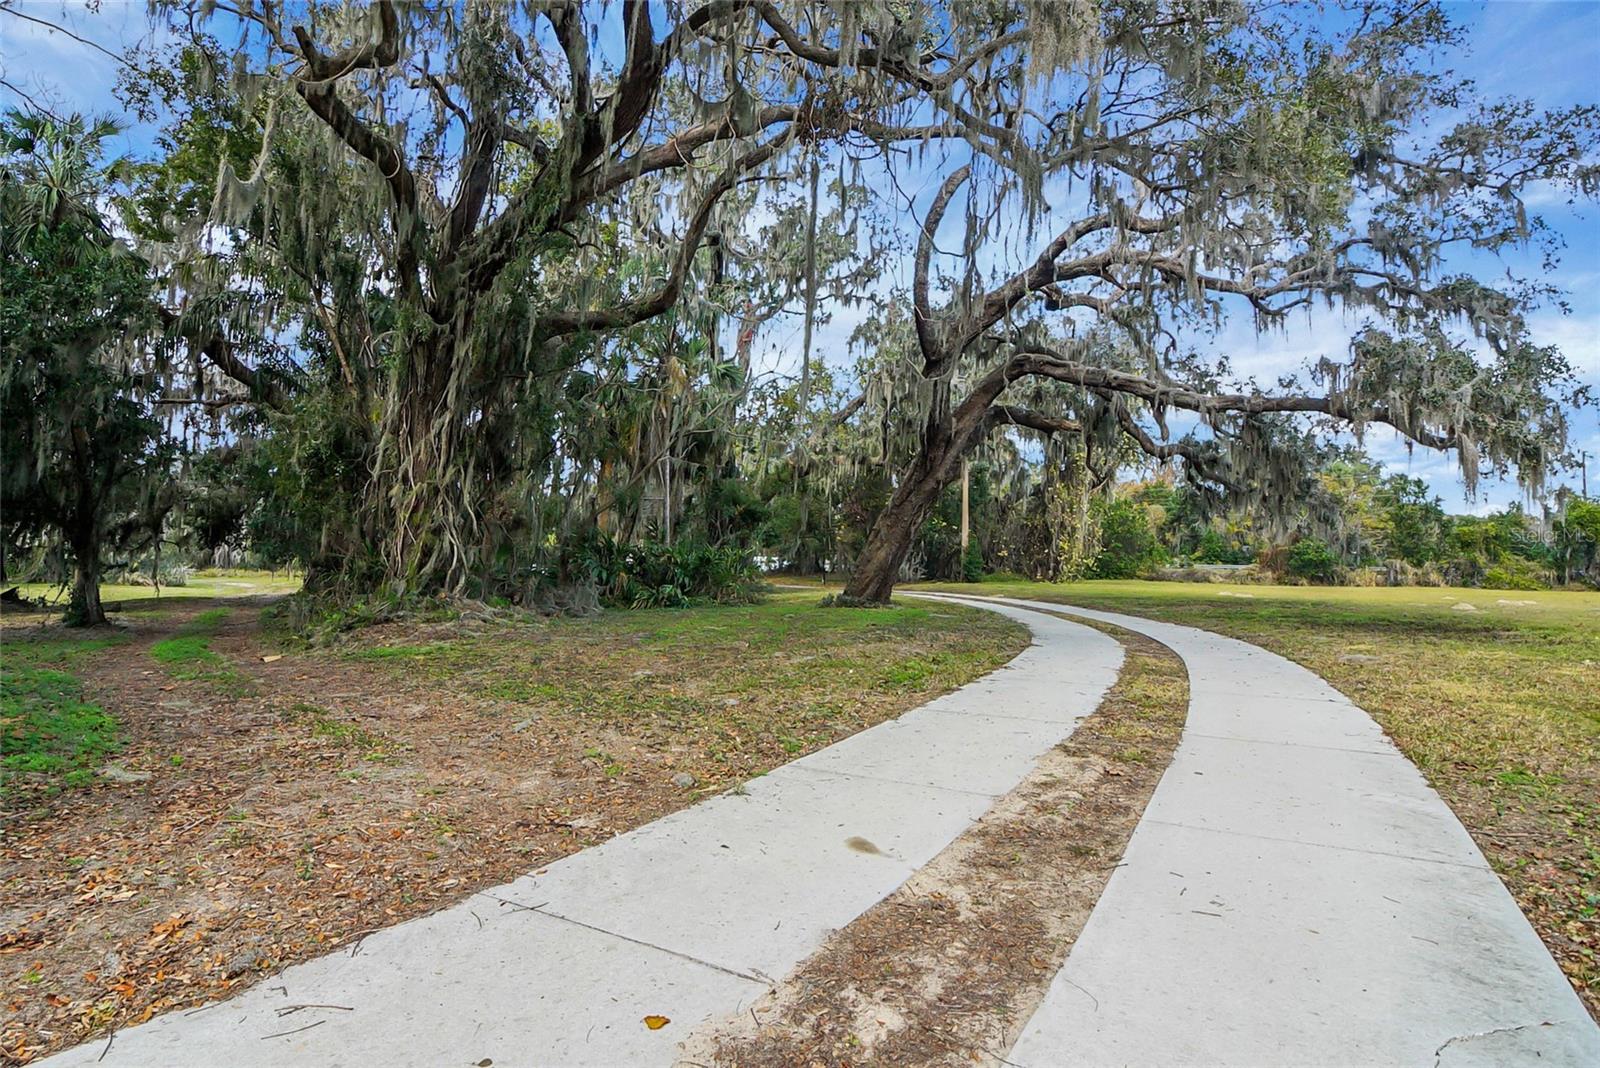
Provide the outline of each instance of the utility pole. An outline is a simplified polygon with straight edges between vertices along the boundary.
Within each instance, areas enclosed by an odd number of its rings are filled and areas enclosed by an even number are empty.
[[[667,544],[671,545],[673,540],[672,531],[672,474],[670,456],[664,456],[662,460],[663,480],[663,493],[665,528],[665,539]]]
[[[961,565],[964,569],[969,542],[970,530],[969,497],[969,474],[970,466],[969,461],[963,458],[962,465],[960,544],[961,550]]]
[[[816,271],[816,251],[818,196],[820,173],[820,160],[813,154],[810,184],[810,212],[805,253],[805,270],[806,292],[803,328],[802,363],[800,376],[797,424],[802,436],[806,433],[811,386],[811,372],[810,363],[817,294]],[[794,484],[799,500],[800,539],[804,540],[809,531],[809,495],[801,491],[802,465],[806,459],[797,455],[794,467]]]

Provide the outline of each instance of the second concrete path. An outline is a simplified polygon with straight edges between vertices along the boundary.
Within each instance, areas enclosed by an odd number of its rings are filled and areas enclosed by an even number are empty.
[[[1189,667],[1191,701],[1183,741],[1073,950],[1007,1060],[1021,1068],[1091,1065],[1147,1066],[1412,1065],[1427,1068],[1504,1065],[1580,1068],[1600,1067],[1600,1031],[1518,907],[1453,813],[1366,713],[1311,671],[1259,647],[1198,629],[1046,602],[1011,601],[1020,606],[1080,615],[1133,629],[1168,645]]]

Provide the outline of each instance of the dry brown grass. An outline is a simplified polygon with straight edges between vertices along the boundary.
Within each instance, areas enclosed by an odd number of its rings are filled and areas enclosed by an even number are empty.
[[[94,785],[74,789],[57,774],[16,774],[8,786],[0,845],[0,1050],[17,1063],[156,1014],[228,995],[287,964],[327,952],[376,928],[429,912],[671,811],[699,797],[911,708],[1004,662],[1027,644],[1027,630],[990,612],[922,605],[869,612],[823,610],[812,593],[748,607],[612,613],[599,619],[377,626],[336,649],[299,650],[261,632],[258,606],[187,601],[131,613],[115,639],[66,634],[22,617],[4,621],[5,672],[54,671],[80,679],[85,697],[116,717],[123,745],[114,762],[143,781],[114,783],[87,773]],[[696,777],[692,789],[673,784],[684,772]]]

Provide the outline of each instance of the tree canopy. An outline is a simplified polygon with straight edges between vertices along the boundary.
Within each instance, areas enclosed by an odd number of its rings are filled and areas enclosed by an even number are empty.
[[[104,553],[126,547],[137,538],[159,539],[160,521],[172,502],[163,478],[171,455],[154,414],[151,380],[161,357],[152,341],[157,316],[144,263],[113,237],[94,200],[126,162],[102,158],[112,125],[75,118],[63,122],[12,113],[0,122],[5,166],[0,178],[0,343],[6,355],[0,369],[0,450],[6,456],[0,494],[7,544],[57,531],[76,571],[67,619],[90,625],[105,621],[98,591]]]
[[[1317,538],[1352,560],[1363,537],[1339,480],[1339,435],[1381,427],[1455,456],[1469,487],[1482,473],[1515,475],[1532,495],[1568,460],[1568,412],[1588,400],[1562,353],[1532,334],[1529,313],[1561,298],[1543,279],[1508,277],[1494,258],[1507,249],[1558,250],[1529,193],[1591,197],[1598,177],[1596,108],[1542,112],[1519,100],[1486,100],[1438,60],[1460,41],[1444,5],[1356,0],[1322,7],[1141,0],[825,4],[776,0],[529,4],[164,0],[152,9],[170,45],[126,59],[124,91],[159,129],[151,153],[104,167],[83,130],[69,182],[65,148],[7,174],[7,272],[25,280],[7,294],[7,404],[39,414],[76,389],[100,399],[107,460],[85,460],[51,485],[147,486],[112,469],[162,464],[175,489],[142,507],[195,552],[238,551],[305,565],[313,589],[402,599],[435,594],[541,602],[600,570],[647,566],[628,549],[643,542],[728,546],[793,566],[849,570],[849,600],[882,601],[905,573],[976,566],[953,535],[951,484],[977,460],[984,563],[1051,575],[1084,574],[1114,544],[1118,573],[1149,567],[1158,549],[1114,487],[1135,469],[1176,471],[1182,508],[1215,556],[1244,551],[1211,518],[1244,515],[1268,539]],[[1197,340],[1241,320],[1266,333],[1316,306],[1358,319],[1347,349],[1267,386],[1239,376]],[[66,471],[73,414],[64,408],[6,447],[9,547],[78,525],[42,488],[48,471]],[[1387,546],[1421,568],[1440,539],[1421,487],[1384,483]],[[817,323],[851,302],[871,308],[854,337],[856,360],[814,350]],[[750,358],[757,335],[793,337],[795,374],[762,379]],[[50,226],[12,227],[55,191],[76,209]],[[1571,561],[1584,560],[1582,507],[1562,528]],[[132,505],[97,507],[102,538]]]

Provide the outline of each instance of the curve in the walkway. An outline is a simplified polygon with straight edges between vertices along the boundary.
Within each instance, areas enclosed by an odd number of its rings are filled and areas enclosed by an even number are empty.
[[[288,969],[229,1001],[162,1017],[40,1062],[49,1065],[381,1065],[671,1064],[679,1041],[699,1021],[739,1012],[825,940],[889,893],[966,829],[1097,706],[1117,676],[1121,645],[1089,627],[1014,607],[983,605],[1029,625],[1035,642],[1006,666],[944,697],[755,779],[743,791],[714,797],[437,913],[375,933],[352,947]],[[673,1021],[658,1031],[644,1025],[646,1015]]]
[[[1025,1068],[1067,1065],[1481,1065],[1600,1066],[1600,1031],[1516,904],[1456,817],[1368,715],[1312,671],[1251,644],[1190,627],[1059,604],[1006,598],[1002,603],[1100,620],[1153,637],[1183,657],[1189,671],[1191,702],[1183,740],[1091,917],[1043,1003],[1006,1059]]]

